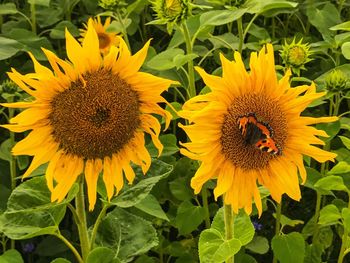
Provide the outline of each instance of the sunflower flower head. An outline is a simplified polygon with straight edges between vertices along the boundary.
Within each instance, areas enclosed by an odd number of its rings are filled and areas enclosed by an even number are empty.
[[[283,62],[287,68],[291,68],[293,72],[297,74],[298,75],[300,75],[300,70],[304,70],[306,69],[304,65],[308,62],[311,61],[310,57],[311,53],[309,49],[310,49],[310,47],[308,43],[303,44],[302,39],[298,42],[296,44],[296,40],[295,37],[289,45],[286,40],[285,43],[282,47],[281,54],[283,61]]]
[[[99,17],[98,15],[95,19],[91,18],[89,20],[92,24],[97,34],[99,42],[99,46],[100,52],[104,54],[108,53],[108,52],[111,47],[119,44],[119,38],[116,33],[111,32],[107,32],[107,30],[111,22],[111,18],[107,17],[104,24],[101,21],[100,15]],[[87,32],[88,26],[87,24],[84,24],[84,29],[80,29],[81,33],[80,43],[81,42],[83,42]]]
[[[156,14],[156,20],[148,24],[167,24],[167,29],[169,34],[172,32],[174,25],[180,23],[190,16],[191,12],[191,6],[189,0],[152,0],[152,6]]]
[[[162,145],[158,138],[161,128],[160,124],[153,114],[163,116],[169,126],[171,114],[157,104],[167,102],[160,95],[173,81],[138,71],[146,58],[149,40],[139,52],[132,56],[124,41],[120,37],[118,47],[112,46],[105,55],[101,55],[99,47],[99,39],[92,20],[89,20],[86,35],[80,45],[66,29],[66,48],[69,61],[60,59],[51,51],[43,49],[52,70],[42,65],[30,54],[34,64],[34,73],[23,75],[14,69],[7,74],[18,86],[32,96],[33,100],[29,102],[6,103],[2,106],[25,109],[10,120],[10,124],[2,126],[14,132],[32,131],[12,148],[13,155],[32,155],[33,159],[23,178],[28,177],[40,164],[49,163],[45,174],[52,201],[62,201],[78,177],[83,174],[87,184],[89,204],[89,209],[93,210],[96,200],[97,179],[101,174],[109,200],[120,191],[124,183],[124,177],[131,184],[136,176],[130,163],[140,166],[145,174],[151,165],[151,157],[145,147],[144,133],[148,133],[157,149],[162,152]]]
[[[338,92],[347,90],[348,88],[348,84],[347,86],[348,80],[348,79],[346,75],[340,70],[334,70],[328,74],[325,81],[327,90],[332,91]]]
[[[250,73],[246,70],[239,52],[234,52],[234,61],[229,61],[221,54],[221,60],[223,73],[222,77],[211,75],[199,67],[195,68],[212,92],[194,97],[185,103],[182,110],[179,114],[190,122],[188,126],[181,125],[191,141],[183,144],[181,152],[185,155],[202,163],[190,183],[196,194],[200,191],[204,183],[211,179],[216,179],[216,186],[214,190],[215,199],[224,194],[224,202],[231,205],[236,214],[241,207],[250,215],[252,208],[252,202],[254,201],[259,213],[263,213],[258,184],[265,186],[270,192],[273,199],[280,203],[281,196],[285,193],[295,200],[300,200],[299,175],[303,183],[306,179],[306,172],[303,162],[303,155],[308,155],[320,162],[334,160],[336,154],[325,151],[314,145],[324,145],[324,141],[316,136],[328,137],[326,133],[311,126],[312,124],[336,121],[338,117],[329,117],[317,118],[300,116],[301,112],[314,100],[326,94],[317,92],[314,84],[295,87],[290,87],[290,70],[278,81],[275,70],[274,53],[272,45],[268,44],[258,53],[252,52],[250,58]]]

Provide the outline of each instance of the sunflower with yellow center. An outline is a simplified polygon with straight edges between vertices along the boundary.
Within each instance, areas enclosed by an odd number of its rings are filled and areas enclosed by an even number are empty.
[[[111,32],[107,32],[107,28],[109,27],[111,22],[111,18],[107,17],[104,24],[102,24],[100,16],[97,16],[95,19],[91,18],[89,20],[92,24],[97,34],[99,42],[99,48],[101,52],[101,53],[106,54],[112,46],[118,45],[119,41],[120,38],[118,37],[116,33]],[[87,31],[88,27],[85,23],[84,25],[85,29],[80,29],[82,38],[80,39],[81,43],[83,41]]]
[[[250,73],[246,70],[239,53],[235,52],[233,61],[229,61],[221,54],[223,77],[207,74],[202,68],[195,68],[212,92],[192,98],[186,102],[180,115],[189,120],[190,124],[182,127],[192,142],[183,143],[182,154],[201,162],[200,167],[191,181],[191,185],[195,193],[199,193],[204,183],[211,179],[217,178],[217,184],[214,190],[215,199],[224,194],[224,202],[231,205],[236,214],[241,207],[250,215],[253,200],[260,214],[262,213],[262,205],[257,183],[263,185],[268,188],[273,199],[280,203],[282,194],[286,193],[293,199],[298,201],[301,197],[299,185],[298,171],[303,183],[306,179],[306,172],[303,162],[303,155],[308,155],[320,162],[334,160],[336,154],[325,151],[312,144],[325,145],[317,136],[327,137],[326,133],[308,125],[335,121],[338,117],[329,117],[317,118],[300,116],[301,112],[314,100],[326,93],[316,93],[315,85],[305,85],[292,88],[289,83],[290,71],[278,82],[275,70],[273,46],[269,44],[258,53],[252,53],[250,59]]]
[[[142,49],[132,56],[125,43],[121,38],[119,47],[112,46],[106,56],[101,56],[99,49],[99,39],[92,22],[89,22],[86,34],[81,46],[66,30],[66,48],[69,61],[62,60],[49,50],[43,49],[53,70],[43,66],[30,54],[34,64],[35,73],[22,75],[14,69],[7,74],[19,87],[35,98],[32,102],[4,103],[5,107],[26,109],[10,120],[10,124],[2,126],[14,132],[21,132],[32,130],[24,139],[16,144],[12,150],[14,155],[32,155],[33,159],[23,178],[27,177],[39,166],[48,162],[46,173],[47,184],[52,193],[51,201],[62,201],[80,174],[84,173],[88,189],[89,209],[92,210],[96,201],[96,188],[99,175],[101,172],[109,199],[123,188],[124,179],[123,173],[130,184],[136,178],[130,162],[141,166],[143,173],[147,172],[151,163],[151,157],[145,147],[144,133],[149,133],[160,154],[163,148],[158,138],[161,127],[158,121],[152,114],[162,115],[168,127],[171,115],[157,104],[167,102],[159,95],[171,85],[173,81],[157,77],[139,70],[145,59],[150,42],[148,41]]]

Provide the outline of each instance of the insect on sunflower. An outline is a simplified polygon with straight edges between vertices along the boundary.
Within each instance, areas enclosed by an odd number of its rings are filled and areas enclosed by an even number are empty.
[[[99,17],[98,15],[95,19],[91,18],[89,20],[92,24],[97,34],[99,42],[99,48],[101,52],[101,53],[106,54],[112,46],[118,45],[119,41],[120,38],[118,37],[116,33],[111,32],[107,32],[107,30],[111,23],[111,18],[107,17],[104,24],[102,24],[100,15]],[[80,39],[81,43],[83,41],[86,34],[88,28],[87,24],[84,24],[85,29],[80,29],[81,34],[82,38]]]
[[[215,199],[224,194],[224,202],[231,205],[236,214],[241,207],[250,215],[252,208],[252,201],[254,200],[260,215],[263,211],[257,182],[268,188],[273,199],[280,203],[282,194],[286,193],[293,199],[298,201],[301,197],[299,185],[298,171],[303,183],[306,179],[306,172],[303,162],[303,155],[308,155],[320,162],[334,160],[336,154],[325,151],[312,144],[324,145],[323,141],[316,136],[327,136],[326,132],[308,125],[335,121],[338,117],[325,117],[317,118],[300,116],[301,112],[314,100],[326,94],[317,92],[314,84],[295,87],[291,88],[289,82],[290,74],[289,70],[278,82],[275,70],[273,46],[269,44],[258,53],[252,52],[250,59],[250,72],[247,72],[238,51],[234,53],[234,61],[229,61],[221,54],[223,77],[207,74],[202,68],[196,68],[211,92],[193,98],[186,102],[180,115],[189,120],[190,124],[182,127],[190,138],[191,142],[183,143],[182,153],[191,158],[202,162],[191,182],[191,186],[198,194],[204,183],[213,178],[217,178],[217,184],[214,190]]]
[[[10,120],[10,124],[2,126],[14,132],[32,131],[21,141],[16,144],[12,150],[14,155],[32,155],[33,159],[23,178],[27,177],[40,165],[48,162],[48,167],[45,174],[52,201],[62,201],[80,174],[84,173],[88,189],[89,209],[92,210],[96,201],[96,190],[98,177],[101,172],[109,199],[120,191],[124,182],[123,173],[129,183],[133,182],[135,175],[130,163],[141,166],[143,173],[147,172],[151,163],[151,157],[145,147],[144,133],[149,133],[160,154],[163,147],[158,138],[161,127],[158,121],[152,114],[162,115],[165,119],[167,128],[172,115],[157,104],[167,102],[160,96],[174,81],[157,77],[139,70],[145,59],[150,41],[133,56],[121,38],[119,47],[112,46],[106,56],[101,56],[99,49],[99,38],[90,19],[85,37],[81,46],[66,30],[66,48],[69,61],[62,60],[49,50],[43,49],[53,70],[43,66],[30,54],[34,64],[35,73],[22,75],[14,69],[7,74],[19,87],[35,98],[32,102],[7,103],[2,105],[9,107],[26,109]]]

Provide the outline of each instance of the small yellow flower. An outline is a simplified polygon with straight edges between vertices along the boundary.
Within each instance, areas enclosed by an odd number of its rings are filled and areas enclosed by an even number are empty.
[[[311,52],[309,51],[310,47],[308,43],[302,44],[302,38],[297,44],[295,41],[295,37],[289,45],[286,40],[285,43],[282,47],[281,56],[286,67],[292,69],[292,71],[298,75],[300,75],[300,70],[304,70],[307,69],[303,66],[308,62],[312,60],[310,58]]]
[[[119,39],[116,33],[111,32],[107,32],[107,28],[108,28],[111,22],[111,18],[107,17],[104,24],[102,24],[100,16],[96,16],[98,17],[94,19],[90,18],[91,22],[97,34],[99,42],[99,48],[101,52],[101,53],[106,54],[112,46],[115,46],[119,44]],[[86,34],[88,28],[87,24],[84,24],[85,29],[80,29],[82,38],[81,37],[80,42],[82,42],[83,41]]]
[[[301,116],[301,112],[315,99],[322,97],[326,93],[316,93],[315,85],[290,87],[290,70],[278,81],[275,70],[273,46],[269,44],[258,53],[252,52],[250,59],[250,72],[246,71],[244,64],[239,53],[234,53],[235,61],[229,61],[221,54],[223,77],[207,74],[202,68],[196,68],[206,84],[211,89],[209,93],[197,96],[186,102],[180,115],[188,120],[190,124],[182,127],[192,142],[183,143],[184,148],[180,151],[185,155],[202,163],[191,181],[191,185],[197,195],[204,183],[211,179],[217,179],[217,184],[214,190],[215,199],[224,194],[224,200],[225,204],[231,204],[235,213],[242,207],[249,215],[252,210],[253,199],[259,212],[262,213],[262,205],[257,183],[268,188],[273,199],[280,203],[281,196],[285,193],[295,200],[301,199],[298,173],[304,183],[306,179],[306,172],[303,162],[303,155],[310,156],[320,162],[334,159],[337,155],[323,150],[313,145],[325,145],[323,141],[316,136],[328,137],[326,133],[309,125],[336,121],[338,117],[325,117],[317,118]]]
[[[171,114],[157,105],[167,101],[159,95],[166,90],[173,81],[158,77],[139,71],[146,57],[150,41],[135,55],[131,55],[129,49],[121,38],[118,47],[112,46],[107,54],[102,57],[99,48],[99,38],[91,18],[81,46],[66,30],[66,48],[69,61],[62,60],[49,50],[43,49],[53,70],[43,66],[30,54],[34,64],[35,73],[22,75],[14,69],[7,74],[19,87],[34,97],[34,101],[2,104],[7,107],[25,109],[19,114],[10,120],[10,124],[1,126],[15,132],[32,131],[12,148],[13,155],[31,155],[33,159],[23,178],[27,177],[39,166],[48,162],[48,167],[45,174],[52,201],[62,201],[78,177],[83,173],[87,184],[89,204],[89,209],[93,210],[96,200],[97,181],[101,172],[109,200],[122,189],[124,182],[124,175],[129,183],[133,182],[135,175],[130,162],[140,166],[145,174],[151,165],[151,157],[145,147],[144,133],[149,134],[160,153],[163,147],[158,138],[161,126],[153,114],[161,115],[166,119],[166,128],[170,123]]]

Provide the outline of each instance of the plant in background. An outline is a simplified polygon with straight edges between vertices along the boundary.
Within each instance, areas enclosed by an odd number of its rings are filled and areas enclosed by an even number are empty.
[[[306,70],[305,65],[307,63],[312,60],[310,57],[311,53],[309,49],[310,49],[310,45],[307,43],[302,44],[303,39],[300,39],[300,41],[296,43],[296,38],[294,38],[292,42],[288,44],[286,39],[285,42],[280,53],[283,60],[283,63],[286,67],[291,69],[293,73],[297,74],[299,77],[301,69],[302,70]]]
[[[147,24],[166,24],[168,33],[171,34],[175,24],[180,24],[187,19],[191,14],[191,4],[189,0],[152,0],[152,7],[156,14],[156,18],[157,19]]]
[[[344,92],[349,88],[347,84],[348,84],[348,77],[340,70],[333,70],[333,71],[329,73],[326,77],[325,82],[327,90],[331,91],[332,92]]]
[[[107,17],[104,24],[102,24],[100,15],[95,18],[90,18],[91,22],[97,34],[99,42],[99,48],[102,54],[107,54],[111,46],[115,46],[119,44],[119,38],[116,33],[111,32],[107,32],[107,30],[111,22],[111,18]],[[82,38],[81,37],[80,42],[83,42],[85,36],[88,28],[88,24],[84,24],[85,29],[80,29],[81,34]]]
[[[99,7],[100,5],[103,9],[113,11],[121,7],[122,6],[126,6],[127,4],[122,0],[99,0]]]
[[[325,145],[317,136],[327,137],[327,133],[310,126],[311,124],[333,122],[339,118],[329,117],[317,118],[300,116],[301,112],[315,99],[322,97],[325,93],[316,93],[316,88],[314,84],[295,87],[291,88],[289,83],[290,71],[278,82],[275,70],[273,46],[269,44],[258,53],[253,52],[250,57],[250,72],[248,73],[238,52],[234,53],[235,61],[230,61],[220,55],[223,71],[222,77],[207,74],[202,68],[196,68],[207,86],[212,90],[208,94],[197,96],[186,102],[180,115],[189,121],[189,125],[181,126],[187,134],[191,142],[183,143],[181,151],[184,155],[201,162],[200,167],[191,181],[191,186],[198,195],[204,183],[215,178],[217,183],[214,192],[215,200],[222,194],[225,206],[225,226],[230,227],[233,221],[230,207],[234,214],[238,214],[240,207],[249,215],[252,211],[252,202],[254,201],[260,216],[262,212],[260,193],[257,186],[257,182],[269,189],[272,198],[280,204],[282,195],[285,193],[295,200],[300,200],[301,196],[299,185],[298,171],[303,183],[306,181],[306,172],[303,162],[303,155],[308,155],[320,162],[334,160],[336,154],[322,150],[314,145]],[[233,235],[229,234],[227,240],[233,239]]]

